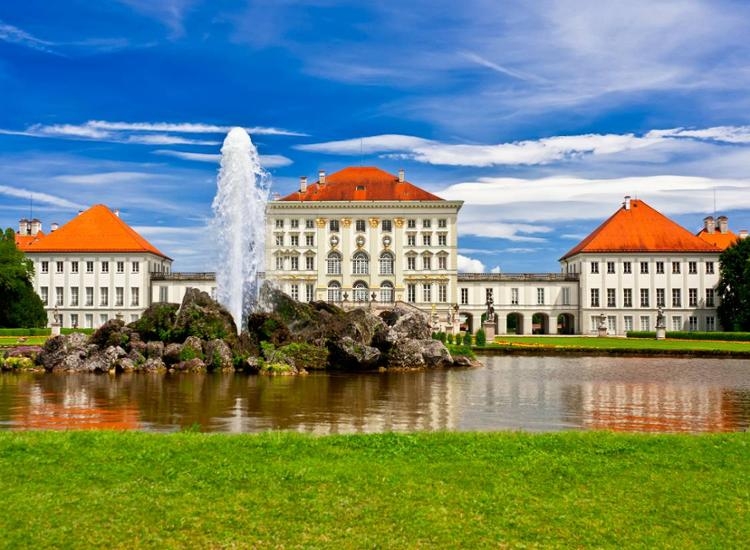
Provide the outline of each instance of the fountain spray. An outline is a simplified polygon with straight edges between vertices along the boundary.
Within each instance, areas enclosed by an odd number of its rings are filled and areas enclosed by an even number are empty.
[[[217,184],[218,189],[212,205],[214,216],[212,225],[218,252],[218,260],[216,268],[217,299],[233,316],[238,332],[242,330],[246,317],[258,301],[259,275],[263,268],[265,229],[265,208],[269,191],[269,176],[261,166],[258,153],[248,134],[243,128],[235,127],[228,132],[221,150],[221,161]]]

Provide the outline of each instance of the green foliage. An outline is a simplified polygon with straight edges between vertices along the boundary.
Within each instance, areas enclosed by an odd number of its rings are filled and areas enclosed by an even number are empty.
[[[172,328],[176,319],[176,313],[179,308],[179,304],[165,303],[155,303],[149,307],[139,319],[128,325],[140,334],[142,339],[146,341],[156,340],[166,342],[172,342]]]
[[[454,345],[447,345],[447,347],[452,356],[464,356],[474,359],[476,355],[469,345],[461,344],[456,344]]]
[[[47,323],[47,316],[42,301],[34,291],[31,281],[33,276],[33,264],[15,244],[15,232],[10,228],[0,235],[0,327],[45,327]]]
[[[476,346],[483,347],[486,345],[486,335],[483,329],[479,329],[476,334],[475,341]]]
[[[454,342],[454,336],[452,333],[448,333],[446,336],[446,343],[452,345]]]
[[[626,331],[626,338],[643,339],[655,339],[656,335],[656,331]]]
[[[463,345],[467,346],[471,346],[472,344],[472,336],[471,332],[467,331],[468,332],[464,333],[462,341]]]
[[[276,364],[285,364],[297,370],[314,370],[325,369],[327,365],[328,355],[328,350],[320,347],[305,343],[292,343],[281,346],[277,348],[270,342],[260,342],[261,350],[267,364],[271,363]]]
[[[750,332],[712,332],[668,331],[665,336],[670,339],[695,340],[724,341],[750,342]],[[630,331],[626,333],[628,338],[656,338],[656,333],[652,331]]]
[[[192,359],[198,358],[202,360],[204,359],[204,355],[201,351],[196,349],[191,346],[183,346],[180,352],[179,357],[180,361],[188,361]]]
[[[0,370],[32,370],[37,368],[34,361],[28,357],[0,357]]]
[[[51,333],[51,328],[0,328],[0,336],[49,336]]]
[[[75,333],[80,333],[90,335],[94,333],[96,329],[90,328],[82,328],[61,328],[61,334],[65,335]],[[48,334],[50,329],[44,329],[48,330]]]
[[[722,253],[720,257],[720,279],[717,290],[720,301],[717,312],[720,323],[725,330],[736,331],[750,331],[750,238],[739,239]]]

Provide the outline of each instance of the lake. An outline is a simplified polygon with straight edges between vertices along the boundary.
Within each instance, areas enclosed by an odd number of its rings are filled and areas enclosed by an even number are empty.
[[[482,358],[485,368],[410,372],[353,374],[327,373],[296,377],[270,377],[233,374],[128,374],[116,375],[7,373],[0,375],[0,429],[127,429],[166,432],[189,428],[213,432],[257,432],[271,430],[289,430],[319,434],[363,432],[449,430],[453,431],[498,430],[553,431],[599,429],[640,432],[717,432],[747,430],[750,423],[750,361],[734,359],[491,356]]]

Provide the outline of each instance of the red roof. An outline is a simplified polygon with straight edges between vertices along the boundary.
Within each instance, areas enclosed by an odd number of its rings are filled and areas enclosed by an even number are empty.
[[[42,238],[45,234],[40,231],[35,235],[27,235],[16,233],[15,236],[16,247],[24,252],[28,246],[35,241]]]
[[[316,182],[309,185],[304,193],[297,191],[278,200],[282,201],[434,201],[441,201],[442,199],[406,181],[399,182],[398,177],[375,167],[348,167],[327,176],[324,183]]]
[[[142,237],[107,207],[103,205],[95,205],[56,230],[38,239],[26,243],[20,242],[18,247],[26,253],[43,252],[81,252],[85,253],[102,252],[134,252],[139,253],[148,252],[165,258],[169,258]]]
[[[701,239],[657,211],[641,200],[631,200],[629,210],[624,205],[582,241],[560,259],[563,260],[580,253],[665,252],[721,252],[720,248]]]
[[[696,234],[701,239],[713,245],[722,251],[729,247],[737,241],[738,235],[729,230],[727,230],[724,234],[719,231],[715,231],[712,233],[708,233],[704,228]]]

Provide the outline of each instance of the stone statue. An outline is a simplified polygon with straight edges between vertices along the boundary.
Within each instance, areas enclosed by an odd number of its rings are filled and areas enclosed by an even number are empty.
[[[665,320],[664,311],[662,306],[659,306],[657,310],[656,327],[659,328],[665,328],[666,324],[665,325]]]

